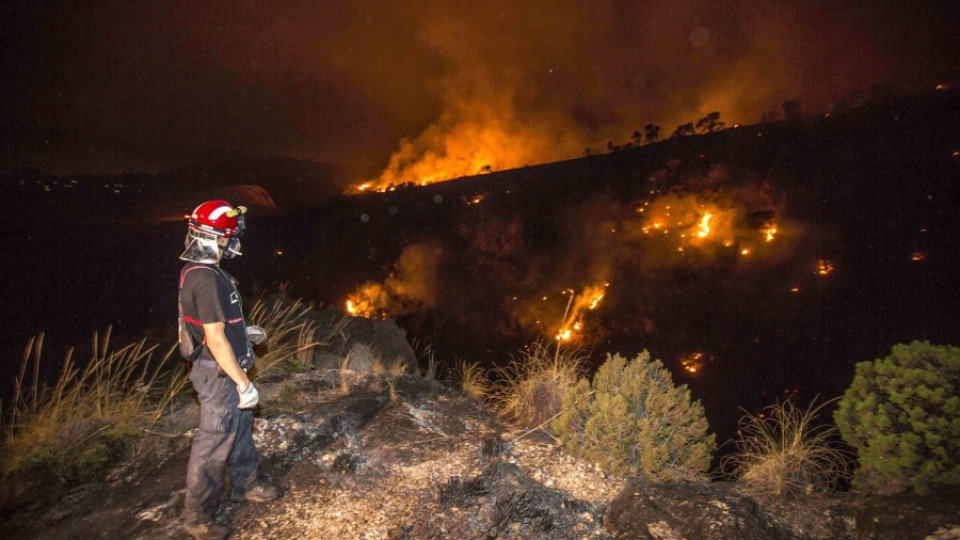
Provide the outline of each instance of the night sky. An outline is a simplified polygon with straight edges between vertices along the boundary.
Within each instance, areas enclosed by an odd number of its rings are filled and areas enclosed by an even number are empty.
[[[960,3],[953,1],[823,1],[559,0],[551,2],[428,0],[140,2],[131,0],[51,2],[5,1],[0,8],[3,84],[0,94],[0,168],[34,167],[54,174],[156,172],[221,155],[284,156],[335,163],[348,181],[372,178],[432,154],[504,168],[581,156],[586,147],[604,147],[607,141],[624,141],[648,123],[660,124],[665,132],[717,110],[728,123],[753,123],[788,99],[800,99],[807,114],[826,110],[885,81],[900,93],[929,90],[940,83],[955,83],[960,61]],[[483,156],[458,156],[483,147]]]

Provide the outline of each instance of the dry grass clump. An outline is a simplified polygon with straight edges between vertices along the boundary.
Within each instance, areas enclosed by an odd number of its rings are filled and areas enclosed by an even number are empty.
[[[439,367],[435,357],[435,352],[430,344],[423,346],[416,340],[413,341],[413,347],[420,367],[418,375],[423,378],[429,380],[437,380],[438,376]]]
[[[461,389],[468,395],[479,400],[486,400],[493,393],[493,385],[491,380],[489,379],[487,371],[474,362],[468,362],[464,360],[460,360],[457,364],[455,370],[455,379],[459,384]]]
[[[751,494],[792,497],[835,489],[841,480],[849,477],[849,457],[846,452],[833,445],[832,440],[836,438],[836,426],[818,425],[813,422],[823,409],[835,399],[815,406],[815,400],[805,409],[798,408],[789,400],[765,408],[765,414],[757,416],[747,414],[741,418],[736,452],[724,459],[724,468],[731,467]]]
[[[577,383],[586,360],[586,355],[582,351],[557,348],[554,352],[546,346],[538,342],[532,346],[529,351],[524,351],[522,359],[513,361],[508,365],[495,371],[500,377],[490,395],[499,415],[505,419],[519,425],[534,428],[548,427],[550,421],[560,413],[564,397]]]
[[[262,299],[255,302],[247,317],[248,324],[262,326],[267,334],[267,340],[261,347],[266,351],[256,359],[256,370],[258,375],[265,375],[280,371],[289,372],[305,371],[313,368],[314,352],[316,348],[330,345],[343,331],[349,319],[345,316],[322,324],[311,318],[313,308],[305,304],[300,299],[293,300],[282,295],[267,299]]]
[[[389,377],[398,377],[407,374],[407,366],[402,357],[397,357],[389,361],[376,357],[372,367],[372,373]]]
[[[2,468],[5,473],[31,468],[39,468],[67,480],[81,479],[99,470],[130,441],[159,420],[175,397],[181,393],[188,383],[184,371],[170,368],[175,346],[154,363],[158,346],[147,346],[144,339],[115,350],[110,349],[110,329],[101,338],[94,333],[91,358],[81,367],[74,363],[72,349],[66,353],[59,378],[51,387],[40,380],[43,333],[31,339],[25,349],[19,374],[15,380],[12,401],[3,410]]]
[[[407,367],[402,357],[397,357],[390,361],[385,361],[378,357],[373,364],[372,372],[376,375],[381,376],[388,386],[390,401],[397,401],[399,398],[396,388],[397,379],[407,373]]]

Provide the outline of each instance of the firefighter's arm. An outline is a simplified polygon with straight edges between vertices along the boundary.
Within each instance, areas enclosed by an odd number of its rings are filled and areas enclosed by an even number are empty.
[[[225,326],[223,322],[216,322],[214,323],[205,323],[203,326],[207,346],[222,371],[231,379],[236,383],[239,392],[243,392],[251,382],[239,364],[223,330]]]

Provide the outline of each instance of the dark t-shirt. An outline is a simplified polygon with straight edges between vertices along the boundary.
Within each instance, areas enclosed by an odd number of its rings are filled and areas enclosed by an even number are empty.
[[[212,264],[188,263],[182,268],[180,276],[180,301],[183,312],[184,326],[195,344],[202,344],[202,349],[197,359],[216,360],[205,345],[203,324],[223,322],[225,335],[238,361],[245,356],[253,356],[252,348],[246,336],[246,328],[242,310],[242,304],[235,280],[218,266]]]

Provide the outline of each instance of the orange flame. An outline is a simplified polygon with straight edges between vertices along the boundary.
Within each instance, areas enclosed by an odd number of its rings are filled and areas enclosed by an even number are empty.
[[[567,342],[572,340],[579,335],[583,328],[583,319],[585,311],[591,311],[596,309],[605,295],[609,283],[603,283],[605,284],[586,287],[581,294],[571,298],[565,320],[555,335],[555,339],[562,342]]]
[[[678,239],[677,252],[684,253],[684,248],[692,246],[700,248],[717,243],[729,245],[732,241],[736,222],[738,218],[738,211],[732,208],[722,208],[716,204],[708,203],[696,196],[683,197],[670,195],[651,201],[645,202],[643,207],[637,209],[637,213],[645,217],[641,230],[646,235],[651,236],[655,233],[660,237]]]
[[[383,318],[387,315],[386,311],[388,299],[387,293],[380,284],[372,282],[367,282],[358,286],[354,293],[350,294],[345,302],[345,309],[351,316],[360,317],[372,318],[376,316]]]
[[[771,223],[764,226],[761,231],[764,236],[766,242],[770,242],[774,240],[775,237],[778,232],[778,229],[776,224]]]
[[[701,238],[706,238],[710,233],[710,228],[709,224],[710,220],[713,215],[711,212],[705,212],[700,221],[697,236]]]

